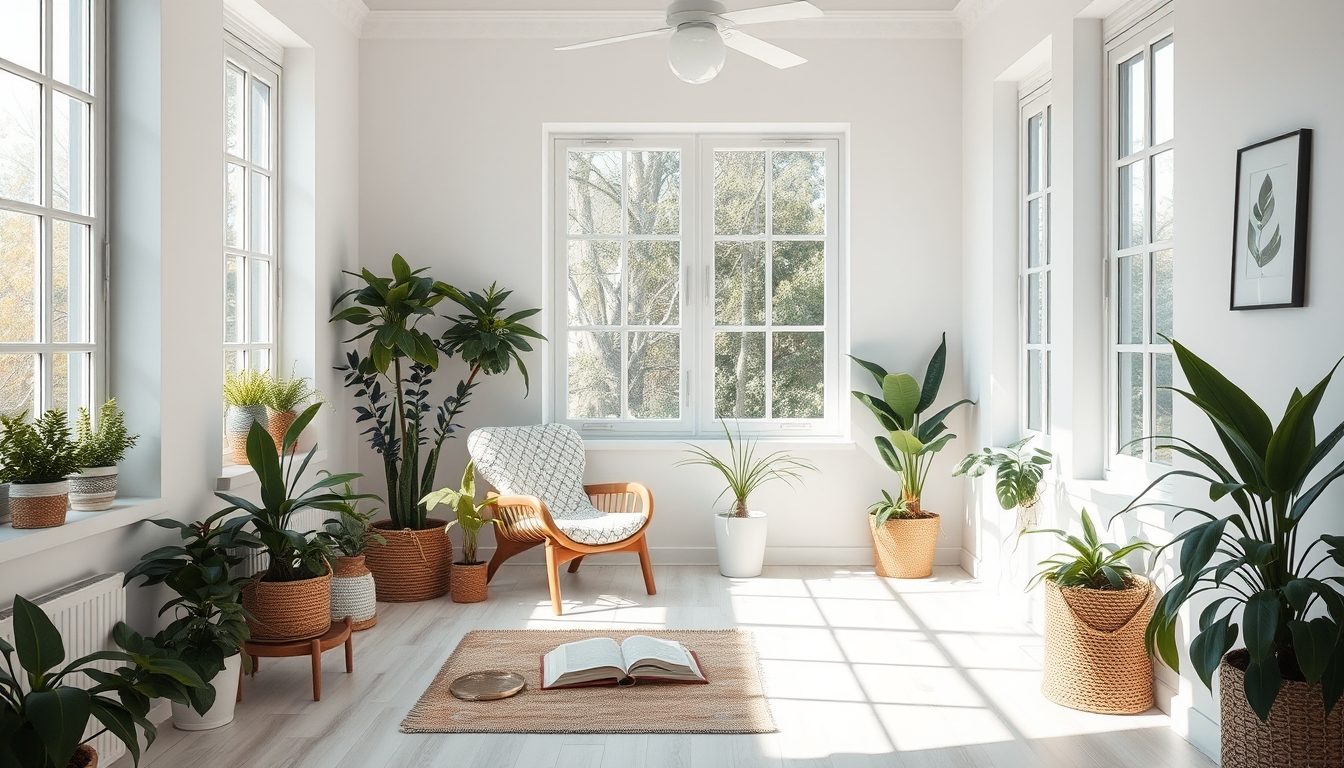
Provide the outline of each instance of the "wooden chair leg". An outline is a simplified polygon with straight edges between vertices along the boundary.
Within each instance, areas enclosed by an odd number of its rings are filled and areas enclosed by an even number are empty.
[[[581,563],[584,558],[583,556],[579,556],[572,560],[568,568],[568,573],[576,573],[579,569]]]
[[[500,566],[510,558],[535,546],[541,542],[519,542],[500,536],[496,536],[496,549],[487,568],[487,583],[491,580]]]
[[[314,639],[311,643],[312,670],[313,686],[313,701],[321,701],[322,670],[321,665],[321,645],[320,640]]]
[[[347,673],[352,673],[354,665],[353,662],[353,634],[345,641],[345,655],[346,669]]]
[[[554,615],[562,615],[561,596],[559,578],[559,562],[555,546],[548,541],[545,548],[547,565],[547,574],[550,594]]]
[[[642,572],[648,595],[656,595],[656,590],[655,581],[646,538],[641,535],[638,551]]]

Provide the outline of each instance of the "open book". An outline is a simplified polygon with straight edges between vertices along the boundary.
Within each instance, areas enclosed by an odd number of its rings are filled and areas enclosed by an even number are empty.
[[[544,655],[541,661],[541,689],[602,685],[632,685],[637,681],[708,683],[695,654],[679,643],[636,634],[619,643],[612,638],[595,638],[564,644]]]

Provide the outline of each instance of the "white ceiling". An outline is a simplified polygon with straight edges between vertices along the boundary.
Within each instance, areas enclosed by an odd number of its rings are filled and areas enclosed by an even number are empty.
[[[663,10],[668,4],[668,0],[364,0],[365,5],[373,11],[394,10],[509,11],[600,11],[604,10],[637,11]],[[811,0],[824,11],[951,11],[956,5],[958,0]],[[766,5],[776,4],[779,0],[723,0],[730,10]]]

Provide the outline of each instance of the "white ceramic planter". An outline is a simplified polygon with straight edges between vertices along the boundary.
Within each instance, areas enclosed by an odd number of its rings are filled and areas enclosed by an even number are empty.
[[[118,468],[114,466],[84,468],[77,474],[69,476],[70,490],[69,500],[71,509],[77,511],[103,511],[111,508],[116,497],[117,489]]]
[[[45,483],[11,483],[9,490],[11,522],[14,528],[40,528],[64,525],[68,503],[69,481],[60,480],[55,482]]]
[[[767,538],[767,514],[761,511],[750,511],[748,517],[735,517],[727,513],[719,513],[714,516],[715,533],[720,573],[726,577],[747,578],[759,576],[762,570]]]
[[[228,724],[233,721],[241,667],[242,657],[240,653],[225,659],[224,669],[209,682],[215,687],[216,697],[213,705],[204,715],[200,715],[191,707],[173,702],[172,707],[172,722],[178,730],[190,731],[211,730]]]

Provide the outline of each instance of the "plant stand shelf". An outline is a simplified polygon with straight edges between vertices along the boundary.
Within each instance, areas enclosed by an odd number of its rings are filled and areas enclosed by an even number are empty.
[[[313,701],[320,701],[322,680],[321,657],[323,653],[344,644],[346,673],[353,673],[353,649],[352,620],[347,616],[340,622],[332,622],[327,632],[319,637],[310,639],[275,643],[263,642],[243,642],[243,652],[251,656],[253,676],[259,671],[259,658],[264,657],[273,658],[310,656],[312,663]],[[240,678],[237,701],[243,701],[243,689]]]

